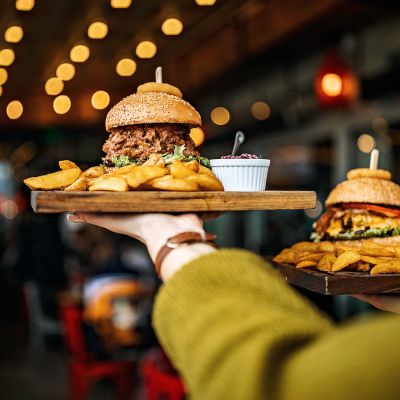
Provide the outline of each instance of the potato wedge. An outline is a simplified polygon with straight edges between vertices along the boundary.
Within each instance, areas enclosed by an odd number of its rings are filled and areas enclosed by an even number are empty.
[[[356,271],[365,272],[369,272],[370,270],[371,269],[369,264],[361,261],[359,261],[356,265]]]
[[[336,247],[332,242],[326,241],[321,241],[323,242],[319,242],[317,247],[319,252],[328,253],[335,253]]]
[[[150,155],[149,159],[142,164],[142,166],[152,166],[165,167],[165,162],[163,158],[160,154],[154,154]]]
[[[60,161],[59,162],[59,166],[61,170],[73,169],[74,168],[79,168],[75,163],[69,160],[62,160]]]
[[[303,261],[313,261],[318,262],[324,255],[324,253],[309,253],[302,255],[298,255],[296,258],[296,263]]]
[[[82,171],[78,168],[71,168],[44,175],[25,179],[24,182],[30,189],[35,190],[52,190],[61,189],[70,185],[78,179]]]
[[[112,171],[107,175],[110,175],[117,176],[126,175],[132,172],[137,166],[133,164],[125,166],[119,168]]]
[[[195,172],[195,173],[199,173],[200,168],[199,163],[195,160],[193,160],[189,162],[185,162],[184,165],[188,168]]]
[[[198,191],[199,189],[198,185],[194,182],[189,181],[185,179],[180,179],[174,178],[170,175],[166,175],[166,176],[159,178],[154,179],[146,183],[146,187],[149,187],[153,189],[169,191]]]
[[[195,183],[200,187],[200,190],[209,191],[223,191],[224,189],[222,183],[215,177],[209,175],[201,174],[196,174],[186,178],[186,179]]]
[[[197,173],[202,174],[209,175],[215,177],[215,176],[211,169],[208,168],[201,165],[199,165],[199,172]]]
[[[337,257],[333,254],[326,254],[318,261],[317,268],[317,269],[326,272],[330,272],[332,271],[332,267],[336,261]]]
[[[105,171],[103,166],[96,166],[89,168],[85,171],[82,173],[82,177],[85,178],[96,178],[105,174]]]
[[[80,177],[74,182],[70,185],[65,188],[64,190],[67,191],[85,191],[87,190],[89,185],[89,181],[88,178],[82,177]]]
[[[400,273],[400,260],[396,259],[391,261],[390,261],[379,264],[372,268],[370,272],[371,274],[375,274],[396,273]]]
[[[332,267],[332,271],[335,272],[339,271],[361,260],[361,256],[358,252],[354,251],[346,251],[341,254],[340,254],[335,262]]]
[[[105,178],[101,179],[97,178],[98,179],[94,184],[89,187],[89,191],[106,191],[121,192],[128,191],[129,187],[126,180],[122,177],[116,176],[112,176]]]
[[[190,176],[195,176],[196,174],[197,173],[190,168],[186,166],[185,165],[182,161],[176,160],[172,163],[171,168],[171,175],[175,178],[182,179],[186,178]]]
[[[138,189],[142,185],[151,180],[157,178],[164,176],[168,174],[168,170],[165,168],[153,166],[145,166],[141,165],[143,166],[138,166],[127,175],[127,182],[130,188],[134,189]]]
[[[376,257],[387,256],[395,256],[395,253],[394,249],[377,245],[370,243],[369,244],[365,243],[358,251],[361,255],[368,256]]]
[[[296,264],[296,268],[300,269],[301,268],[305,268],[316,267],[318,262],[312,261],[304,260],[306,261],[302,261]]]
[[[291,264],[295,262],[295,253],[290,249],[285,249],[281,251],[281,253],[274,257],[273,260],[276,263],[289,263]]]

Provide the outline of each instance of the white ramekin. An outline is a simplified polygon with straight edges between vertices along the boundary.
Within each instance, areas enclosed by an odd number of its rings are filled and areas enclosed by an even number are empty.
[[[270,160],[266,159],[214,159],[210,160],[212,171],[223,184],[225,191],[265,191],[268,171],[270,164]]]

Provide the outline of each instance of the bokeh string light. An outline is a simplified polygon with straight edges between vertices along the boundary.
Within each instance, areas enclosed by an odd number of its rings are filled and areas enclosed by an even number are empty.
[[[65,95],[59,95],[54,99],[53,103],[53,107],[54,111],[58,114],[65,114],[70,110],[71,106],[71,101],[69,97]]]
[[[170,35],[175,36],[180,34],[181,33],[183,29],[183,25],[182,21],[177,18],[167,18],[162,24],[161,28],[162,32],[166,35]]]
[[[228,110],[224,107],[215,107],[211,112],[211,119],[213,123],[219,126],[226,125],[230,120],[230,114]]]
[[[110,98],[109,94],[105,91],[104,90],[100,90],[95,92],[92,96],[91,101],[93,108],[100,110],[104,109],[108,106],[110,102]]]
[[[15,54],[13,50],[8,48],[0,50],[0,66],[9,66],[14,62],[15,58]]]
[[[102,39],[106,37],[108,33],[108,28],[107,24],[103,22],[97,21],[98,22],[94,22],[88,27],[87,34],[89,38],[99,40],[97,39]]]
[[[7,105],[6,110],[7,115],[9,119],[15,120],[21,117],[23,113],[23,106],[21,102],[17,100],[13,100]]]
[[[137,66],[135,61],[129,58],[126,58],[119,60],[116,66],[116,71],[118,75],[126,77],[127,76],[131,76],[136,72]]]
[[[56,72],[56,76],[63,81],[68,81],[72,79],[74,77],[75,73],[75,68],[73,64],[69,63],[62,63],[57,67]]]
[[[19,11],[30,11],[34,8],[35,4],[35,0],[16,0],[15,5],[16,9]]]
[[[20,26],[10,26],[5,32],[4,37],[5,41],[9,43],[17,43],[21,41],[23,37],[24,31],[23,33],[23,28]]]
[[[149,59],[154,57],[157,51],[157,47],[155,43],[149,40],[146,40],[139,43],[136,48],[136,53],[139,58],[145,59]]]

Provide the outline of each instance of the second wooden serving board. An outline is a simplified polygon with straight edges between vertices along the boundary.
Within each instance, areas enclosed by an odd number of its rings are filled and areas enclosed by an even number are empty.
[[[301,287],[324,295],[377,294],[389,294],[400,293],[400,274],[384,274],[372,275],[365,272],[341,271],[333,273],[327,273],[304,268],[298,269],[290,264],[278,264],[279,269],[285,277],[287,282],[293,285]]]

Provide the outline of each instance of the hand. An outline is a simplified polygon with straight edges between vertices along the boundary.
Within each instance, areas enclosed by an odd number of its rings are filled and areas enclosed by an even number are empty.
[[[201,219],[195,214],[185,214],[176,216],[165,214],[106,214],[84,213],[75,213],[68,216],[69,222],[83,222],[99,226],[109,230],[113,232],[129,236],[139,240],[145,244],[154,263],[154,261],[159,251],[169,238],[183,232],[191,231],[200,232],[204,232]],[[205,244],[190,245],[191,250],[183,251],[179,248],[173,251],[165,258],[161,272],[162,277],[164,280],[168,278],[185,263],[198,256],[208,252],[212,251],[212,247]],[[179,250],[179,257],[176,256]]]
[[[396,295],[367,295],[362,294],[356,295],[351,296],[366,302],[381,310],[395,313],[400,314],[400,296]]]

